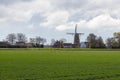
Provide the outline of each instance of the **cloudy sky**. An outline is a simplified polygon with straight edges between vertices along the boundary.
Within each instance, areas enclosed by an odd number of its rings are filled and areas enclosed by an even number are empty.
[[[78,25],[78,32],[81,32],[86,34],[82,36],[81,35],[81,40],[84,41],[85,41],[88,34],[90,33],[94,33],[99,36],[101,36],[105,39],[112,36],[113,32],[115,32],[120,31],[120,0],[0,0],[0,40],[4,40],[8,33],[25,33],[28,38],[31,37],[41,36],[42,37],[47,38],[49,44],[52,38],[57,39],[66,38],[68,42],[72,42],[74,37],[66,34],[68,32],[74,32],[74,28],[77,23]]]

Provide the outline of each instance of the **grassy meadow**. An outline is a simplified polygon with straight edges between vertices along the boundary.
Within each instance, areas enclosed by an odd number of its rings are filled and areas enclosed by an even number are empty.
[[[1,49],[0,52],[0,80],[120,80],[120,50],[98,50],[92,49],[94,50],[88,49]]]

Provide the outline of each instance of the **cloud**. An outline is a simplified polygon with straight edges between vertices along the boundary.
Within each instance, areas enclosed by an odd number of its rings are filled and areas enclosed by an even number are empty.
[[[5,5],[10,5],[14,4],[18,2],[28,2],[33,0],[0,0],[0,4]]]
[[[72,29],[74,28],[75,24],[74,22],[70,22],[72,23],[64,24],[60,25],[56,27],[56,30],[61,31]]]
[[[92,19],[87,21],[88,20],[81,20],[77,22],[70,22],[64,25],[60,25],[57,27],[56,28],[56,29],[61,31],[62,30],[73,29],[75,24],[78,24],[78,27],[81,29],[91,29],[98,30],[102,29],[100,30],[105,29],[109,29],[114,28],[112,29],[116,28],[119,28],[120,24],[120,19],[117,19],[112,17],[108,14],[105,14],[97,16]]]
[[[32,17],[36,14],[40,13],[41,15],[42,16],[47,18],[47,19],[51,18],[48,16],[52,16],[52,14],[57,14],[59,13],[57,12],[61,12],[59,14],[62,14],[60,16],[63,14],[65,14],[64,12],[69,13],[69,21],[78,21],[80,19],[84,19],[86,20],[91,19],[101,14],[103,14],[107,13],[113,16],[117,17],[119,16],[120,18],[119,13],[120,11],[118,7],[119,7],[119,5],[120,1],[116,0],[112,1],[114,0],[105,0],[107,1],[101,0],[97,0],[99,1],[94,0],[90,1],[86,0],[68,0],[70,1],[66,0],[62,1],[56,0],[0,0],[1,4],[8,3],[12,5],[0,5],[0,12],[4,12],[2,13],[0,13],[0,19],[2,15],[2,18],[6,18],[6,20],[10,21],[14,20],[12,21],[18,21],[22,22],[20,21],[26,22],[30,20],[31,20]],[[57,20],[56,22],[53,23],[57,24]],[[46,26],[48,24],[47,22]],[[12,4],[13,3],[15,4]],[[62,12],[63,10],[63,13]]]
[[[98,28],[102,28],[100,29],[105,28],[112,28],[116,27],[116,28],[120,26],[120,19],[118,19],[114,18],[107,14],[103,15],[98,16],[91,20],[86,23],[89,28],[95,28],[93,29]]]
[[[46,0],[42,1],[38,0],[34,0],[36,1],[24,2],[25,1],[18,2],[15,4],[6,6],[4,5],[0,5],[0,12],[4,12],[2,13],[0,13],[0,18],[2,18],[6,19],[6,23],[8,21],[10,21],[17,22],[15,21],[20,22],[28,22],[32,17],[33,16],[38,13],[42,13],[40,14],[42,15],[46,14],[44,13],[48,14],[50,10],[50,6],[52,8],[50,4]]]
[[[54,6],[58,9],[69,10],[74,9],[78,9],[87,5],[88,4],[88,0],[68,0],[70,1],[66,0],[61,0],[63,1],[56,0],[51,1],[51,4],[54,5],[56,5]]]
[[[0,27],[5,30],[4,27],[7,28],[12,28],[12,26],[17,27],[13,29],[17,29],[18,25],[23,27],[22,28],[23,30],[26,29],[31,28],[36,30],[44,28],[47,29],[59,31],[70,30],[74,29],[74,27],[77,23],[79,28],[79,29],[83,30],[92,31],[90,30],[98,31],[102,29],[106,30],[110,29],[115,31],[115,29],[120,30],[119,25],[120,27],[120,14],[119,16],[120,10],[120,1],[118,0],[0,0]]]
[[[53,12],[47,15],[47,21],[43,23],[43,26],[46,26],[49,27],[47,26],[54,27],[56,26],[56,27],[62,24],[68,23],[67,22],[68,20],[70,15],[69,14],[67,11],[57,11]]]

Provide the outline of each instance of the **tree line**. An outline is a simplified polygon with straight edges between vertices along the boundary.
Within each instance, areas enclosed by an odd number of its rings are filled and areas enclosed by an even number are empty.
[[[116,32],[112,35],[114,36],[109,38],[106,40],[106,45],[111,48],[120,48],[120,32]]]
[[[87,36],[86,41],[87,45],[86,43],[88,49],[89,48],[120,48],[120,32],[115,32],[114,34],[113,32],[113,37],[107,38],[108,39],[104,41],[102,37],[100,36],[98,36],[93,33],[91,33]],[[60,47],[62,48],[63,47],[63,43],[66,42],[66,39],[55,40],[53,39],[52,38],[51,43],[53,46],[53,47],[57,47],[55,46]],[[61,46],[59,46],[53,43],[56,43],[60,45]]]
[[[16,33],[18,34],[12,33],[10,34],[8,34],[6,38],[3,42],[7,42],[11,45],[8,47],[19,47],[15,45],[17,44],[15,43],[20,43],[18,44],[23,43],[31,43],[33,47],[43,47],[45,42],[46,42],[46,39],[39,36],[38,36],[34,38],[29,38],[29,41],[27,38],[25,34],[21,33]],[[22,46],[25,47],[26,47],[26,45]]]
[[[120,32],[115,32],[114,34],[113,32],[113,37],[106,38],[108,39],[104,42],[102,37],[100,36],[98,36],[93,33],[91,33],[87,36],[86,41],[88,44],[88,48],[120,48]],[[46,39],[39,36],[33,38],[29,38],[29,41],[25,34],[21,33],[16,33],[18,34],[12,33],[7,35],[5,40],[3,40],[7,42],[11,45],[15,45],[18,41],[18,44],[20,42],[27,43],[31,43],[33,47],[43,47],[47,40]],[[62,44],[68,41],[64,38],[63,38],[59,40],[52,39],[51,42],[51,47],[52,45],[53,47],[56,42],[60,44],[61,46],[62,47],[63,47]]]
[[[87,40],[87,41],[89,44],[89,48],[120,48],[120,32],[115,32],[114,34],[113,32],[113,37],[107,38],[108,39],[104,42],[101,36],[97,37],[96,35],[92,33],[88,35]]]

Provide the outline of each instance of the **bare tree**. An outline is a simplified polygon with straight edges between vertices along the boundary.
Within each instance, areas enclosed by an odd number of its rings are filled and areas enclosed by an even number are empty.
[[[64,43],[67,41],[65,38],[61,38],[60,41]]]
[[[31,43],[34,43],[32,44],[36,47],[43,47],[45,42],[46,42],[46,39],[43,38],[39,36],[35,38],[31,38],[29,39]]]
[[[41,42],[43,46],[45,42],[46,44],[47,40],[44,38],[42,38]]]
[[[46,43],[46,39],[42,38],[39,36],[37,37],[36,38],[36,47],[40,47],[43,48],[44,46],[45,41]]]
[[[30,43],[36,43],[36,39],[34,38],[30,38],[29,41],[30,39]]]
[[[42,43],[43,39],[43,37],[42,39],[39,35],[39,37],[36,37],[36,43],[40,45]]]
[[[112,48],[113,40],[113,38],[109,38],[106,40],[106,44],[108,48]]]
[[[18,33],[17,36],[17,41],[20,42],[26,42],[27,40],[27,36],[26,38],[25,34],[21,33]]]
[[[57,41],[55,39],[51,39],[51,45],[55,45],[53,44]]]
[[[14,44],[16,39],[16,35],[13,33],[9,34],[8,33],[6,40],[7,38],[7,41],[13,45]]]

